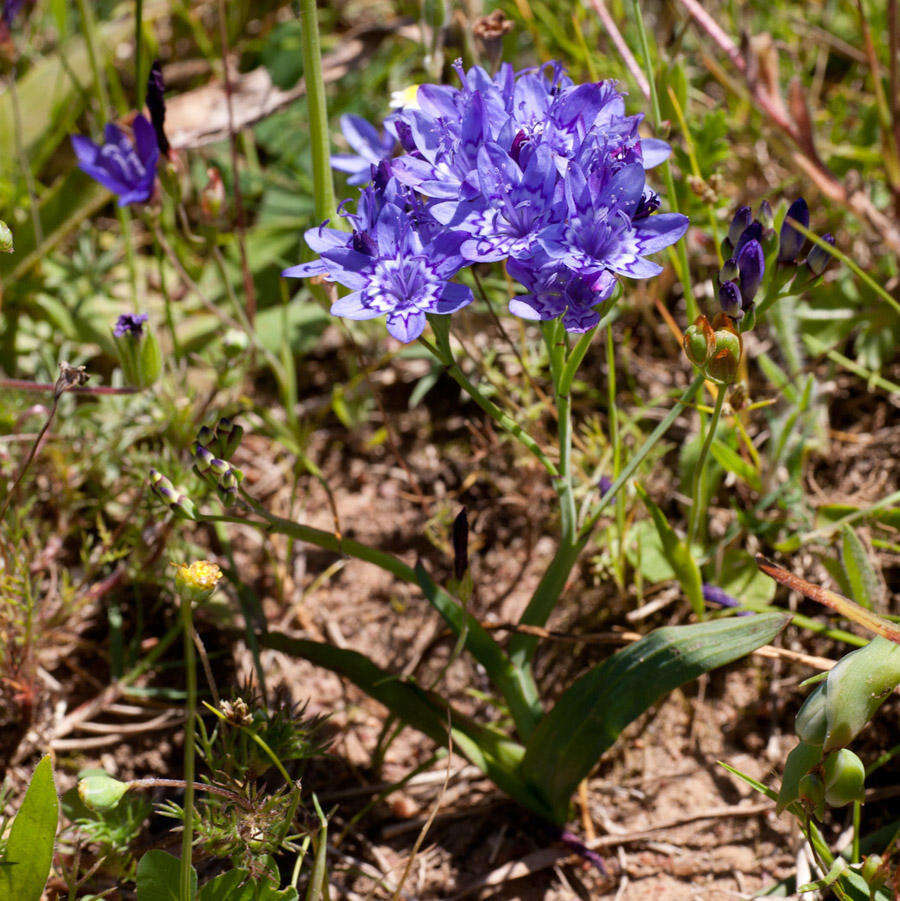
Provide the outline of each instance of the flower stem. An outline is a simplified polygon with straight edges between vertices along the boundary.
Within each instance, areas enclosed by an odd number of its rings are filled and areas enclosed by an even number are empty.
[[[704,470],[706,461],[720,418],[726,394],[725,386],[719,386],[712,418],[708,424],[705,437],[695,469],[692,492],[692,501],[689,515],[688,544],[689,549],[695,539],[698,528]]]
[[[581,552],[586,545],[604,509],[674,422],[682,411],[692,400],[706,378],[700,372],[685,390],[680,399],[651,434],[625,467],[582,526],[571,544],[560,545],[555,556],[536,589],[520,620],[521,624],[543,626],[549,617],[568,578]],[[519,633],[512,637],[509,644],[509,656],[515,665],[522,666],[529,662],[537,646],[537,640],[534,636]]]
[[[642,16],[639,0],[630,0],[638,32],[650,89],[650,97],[655,129],[660,130],[662,122],[662,118],[649,42]],[[692,323],[698,314],[698,307],[694,296],[690,279],[690,273],[685,240],[677,241],[676,252],[679,262],[679,276],[684,294],[688,321]],[[662,165],[666,188],[669,209],[673,212],[678,212],[678,200],[670,161],[666,159]]]
[[[300,16],[302,27],[302,47],[303,65],[307,94],[314,188],[315,213],[318,220],[335,219],[335,199],[333,181],[330,165],[330,149],[324,81],[322,73],[321,53],[315,0],[300,0]]]
[[[194,791],[194,726],[196,714],[197,681],[196,674],[196,663],[194,650],[191,601],[186,592],[181,598],[181,609],[186,670],[186,692],[184,762],[184,771],[185,789],[181,863],[180,867],[179,894],[180,901],[192,901],[191,860],[192,854]]]

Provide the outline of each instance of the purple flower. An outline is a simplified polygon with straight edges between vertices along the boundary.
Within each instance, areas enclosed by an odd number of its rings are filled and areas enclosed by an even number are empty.
[[[0,17],[7,28],[11,28],[11,26],[25,4],[25,0],[4,0],[3,4],[2,13]]]
[[[137,202],[146,202],[152,196],[159,153],[159,149],[154,129],[143,115],[138,115],[133,121],[134,145],[114,123],[108,123],[105,129],[103,145],[98,145],[85,137],[74,134],[71,138],[72,146],[78,158],[79,167],[102,185],[118,196],[118,205],[123,206]]]
[[[321,226],[305,232],[306,243],[321,256],[317,260],[287,269],[282,274],[288,277],[319,276],[330,282],[336,282],[350,289],[350,293],[335,300],[331,314],[363,321],[385,315],[389,334],[405,343],[415,340],[424,330],[427,314],[450,314],[473,300],[471,289],[448,281],[465,263],[459,252],[461,237],[423,216],[421,209],[405,200],[392,181],[383,186],[364,189],[356,214],[348,216],[355,228],[352,234]]]
[[[555,266],[549,257],[540,255],[526,262],[510,260],[507,266],[510,275],[528,288],[530,292],[514,297],[509,304],[510,312],[526,320],[544,321],[561,317],[566,330],[575,333],[584,333],[595,327],[601,317],[596,307],[610,298],[617,284],[615,276],[606,269],[588,279],[560,265]]]
[[[566,170],[564,189],[567,208],[567,222],[544,230],[540,241],[548,256],[586,279],[597,279],[608,285],[608,273],[615,273],[634,278],[652,278],[662,272],[662,266],[644,258],[673,244],[685,234],[689,224],[687,217],[679,214],[660,214],[634,219],[643,195],[645,177],[642,163],[633,163],[615,171],[610,165],[587,174],[574,162]]]
[[[148,315],[144,313],[136,314],[125,313],[119,316],[113,330],[114,337],[121,337],[128,334],[138,338],[143,335],[143,325],[148,319]]]
[[[748,228],[752,221],[752,212],[750,206],[741,206],[735,213],[730,224],[728,234],[728,239],[733,247],[736,247],[745,229]]]
[[[730,608],[738,608],[742,606],[741,602],[732,596],[726,593],[722,588],[705,582],[702,586],[702,593],[705,601],[721,607]],[[741,611],[736,615],[741,616],[753,615],[752,611]]]
[[[341,117],[341,129],[348,143],[356,153],[331,155],[331,167],[349,174],[348,185],[360,185],[370,181],[372,166],[377,166],[392,156],[397,143],[396,135],[387,130],[384,134],[379,134],[375,127],[361,117],[350,114],[346,114]]]
[[[751,240],[745,243],[737,255],[737,264],[740,275],[740,283],[742,300],[744,309],[748,309],[752,303],[761,283],[765,270],[765,256],[759,240]]]
[[[801,251],[806,240],[804,235],[786,221],[789,218],[808,228],[810,220],[809,209],[805,200],[801,197],[794,201],[789,208],[786,215],[786,219],[781,228],[779,242],[778,261],[782,263],[794,263]]]

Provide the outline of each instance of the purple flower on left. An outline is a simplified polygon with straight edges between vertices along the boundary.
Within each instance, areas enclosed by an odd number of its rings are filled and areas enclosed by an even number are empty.
[[[122,337],[128,333],[138,338],[142,336],[144,323],[148,320],[148,314],[144,313],[136,314],[127,313],[119,316],[113,330],[114,337]]]
[[[143,115],[138,115],[133,121],[134,144],[130,141],[119,127],[112,123],[106,125],[103,145],[98,145],[86,137],[73,134],[71,141],[81,169],[117,196],[119,206],[146,202],[152,196],[156,174],[159,151],[156,135],[152,126]]]

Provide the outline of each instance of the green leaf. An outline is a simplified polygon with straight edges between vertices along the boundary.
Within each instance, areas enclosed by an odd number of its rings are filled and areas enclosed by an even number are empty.
[[[873,611],[878,607],[881,595],[881,585],[877,575],[871,564],[865,547],[854,530],[845,525],[842,530],[842,538],[841,559],[850,590],[850,595],[857,603]]]
[[[664,556],[678,579],[695,613],[700,616],[704,609],[704,601],[702,591],[702,579],[700,570],[686,542],[680,539],[667,520],[664,513],[649,497],[641,485],[636,484],[636,490],[650,513],[659,536]]]
[[[777,583],[760,571],[753,556],[745,551],[731,550],[724,554],[721,570],[716,582],[725,592],[738,600],[745,606],[751,609],[758,609],[769,605],[775,596]]]
[[[137,901],[180,901],[180,859],[166,852],[159,850],[149,850],[140,860],[137,867]],[[197,874],[191,869],[192,896],[196,895],[197,887]]]
[[[763,490],[759,473],[754,466],[739,455],[736,451],[719,439],[713,439],[710,449],[713,456],[720,465],[727,471],[733,473],[760,494]]]
[[[522,670],[516,668],[498,644],[474,617],[441,588],[433,582],[421,563],[417,563],[415,569],[417,580],[429,602],[442,616],[457,637],[464,634],[464,646],[486,670],[490,679],[506,700],[522,738],[527,740],[543,714],[536,687],[532,679]]]
[[[13,822],[6,845],[6,853],[0,866],[0,897],[22,901],[38,901],[41,897],[51,868],[55,836],[58,823],[58,800],[54,783],[51,760],[48,755],[38,763],[18,813]]]
[[[572,792],[629,723],[674,689],[704,673],[738,659],[772,640],[790,619],[778,614],[759,614],[751,617],[729,618],[691,625],[658,629],[632,645],[616,653],[575,682],[560,698],[556,705],[542,720],[528,744],[520,772],[523,777],[545,801],[557,823],[565,823]]]
[[[666,558],[660,537],[652,521],[648,520],[641,520],[629,529],[626,547],[626,555],[630,564],[638,571],[648,583],[652,584],[676,578],[676,574]]]
[[[268,878],[256,879],[245,869],[235,869],[226,872],[204,884],[199,892],[198,901],[296,901],[298,894],[296,888],[288,887],[282,890]]]
[[[404,722],[424,733],[440,746],[448,745],[448,726],[454,749],[485,773],[502,790],[522,804],[542,816],[551,818],[551,811],[540,796],[519,777],[518,770],[526,749],[496,730],[482,725],[460,713],[438,695],[379,667],[362,654],[323,643],[292,637],[275,631],[257,635],[260,645],[308,660],[347,678],[368,695],[381,703]]]

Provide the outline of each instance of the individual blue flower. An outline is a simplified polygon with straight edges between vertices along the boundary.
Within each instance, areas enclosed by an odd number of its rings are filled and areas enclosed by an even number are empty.
[[[610,166],[587,175],[573,162],[566,171],[565,190],[568,217],[565,223],[545,229],[540,241],[549,256],[584,278],[599,278],[610,272],[634,278],[650,278],[662,272],[662,266],[644,257],[676,243],[685,233],[689,225],[687,217],[677,213],[659,214],[634,219],[644,193],[645,176],[642,164],[634,163],[614,171]]]
[[[429,211],[436,220],[466,234],[459,251],[467,260],[486,262],[501,260],[508,257],[523,258],[532,253],[542,230],[551,224],[554,210],[554,197],[558,176],[549,147],[539,144],[530,155],[524,169],[497,144],[489,143],[478,150],[478,172],[480,195],[469,201],[444,201],[433,204]]]
[[[761,284],[765,269],[765,256],[759,240],[750,240],[742,246],[737,255],[736,260],[740,276],[740,286],[744,309],[749,309]]]
[[[566,330],[573,333],[584,333],[595,327],[599,323],[600,313],[596,308],[612,296],[617,283],[614,275],[609,271],[587,278],[572,272],[564,266],[554,266],[553,261],[545,256],[539,256],[527,262],[510,260],[507,265],[509,274],[528,289],[528,293],[514,297],[509,304],[509,310],[513,314],[530,321],[545,321],[561,317]]]
[[[156,135],[152,126],[143,115],[138,115],[133,121],[134,145],[118,126],[112,123],[106,125],[103,145],[98,145],[86,137],[73,135],[71,140],[80,168],[106,188],[118,196],[118,206],[148,201],[153,194],[159,151]]]
[[[341,129],[349,145],[357,153],[353,154],[337,154],[331,156],[331,167],[349,175],[347,182],[351,185],[363,185],[371,179],[371,168],[390,158],[393,154],[397,143],[396,136],[387,129],[383,135],[370,123],[361,117],[350,114],[341,115]]]
[[[288,277],[321,277],[349,288],[351,293],[337,299],[331,307],[332,315],[365,321],[385,314],[388,333],[404,343],[416,340],[425,328],[427,314],[450,314],[473,300],[471,288],[448,281],[465,263],[459,252],[460,236],[423,219],[419,211],[379,197],[378,188],[366,188],[360,204],[364,209],[350,220],[366,227],[349,234],[322,226],[309,230],[305,235],[307,243],[319,255],[319,259],[287,269],[282,274]]]
[[[148,319],[148,314],[144,313],[137,314],[127,313],[119,316],[113,330],[114,337],[121,337],[127,334],[140,338],[143,334],[143,327]]]

